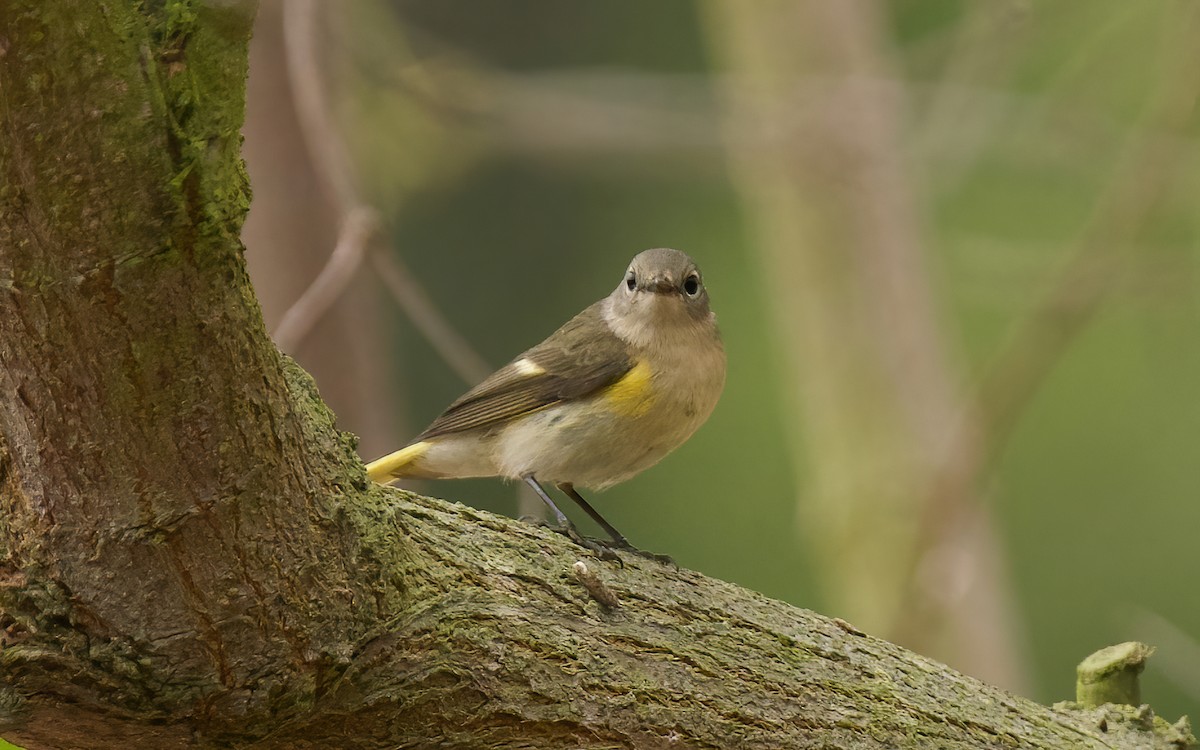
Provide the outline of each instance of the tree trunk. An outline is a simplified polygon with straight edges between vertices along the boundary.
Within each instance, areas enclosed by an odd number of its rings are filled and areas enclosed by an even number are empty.
[[[307,377],[270,344],[245,272],[238,235],[249,197],[238,152],[251,10],[242,3],[10,1],[0,6],[0,158],[0,582],[0,735],[30,748],[581,747],[1168,747],[1167,739],[1110,721],[1106,734],[1090,716],[1039,707],[841,624],[700,575],[630,558],[623,567],[587,560],[600,584],[574,570],[580,550],[547,531],[456,505],[374,487]]]

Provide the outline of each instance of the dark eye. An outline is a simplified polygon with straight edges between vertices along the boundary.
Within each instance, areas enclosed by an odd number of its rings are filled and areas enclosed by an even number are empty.
[[[627,275],[625,281],[626,286],[629,291],[633,291],[636,287],[636,276],[631,270]]]
[[[697,274],[692,273],[684,280],[683,289],[689,297],[694,297],[699,293],[701,286],[700,278]]]

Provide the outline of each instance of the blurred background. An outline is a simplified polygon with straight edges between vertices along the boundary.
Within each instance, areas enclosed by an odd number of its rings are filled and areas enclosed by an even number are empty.
[[[680,564],[835,617],[1043,702],[1072,698],[1074,664],[1098,647],[1135,638],[1156,645],[1142,695],[1171,720],[1200,705],[1200,166],[1196,104],[1200,81],[1200,6],[1192,2],[1105,0],[907,0],[508,2],[452,0],[263,0],[252,51],[245,147],[255,197],[244,235],[251,272],[276,341],[313,374],[343,428],[359,435],[365,460],[400,447],[464,390],[617,285],[631,256],[654,245],[684,249],[703,267],[731,360],[727,389],[712,419],[687,445],[638,478],[592,499],[638,546],[672,555]],[[514,516],[534,507],[511,485],[484,480],[424,484],[413,489]]]

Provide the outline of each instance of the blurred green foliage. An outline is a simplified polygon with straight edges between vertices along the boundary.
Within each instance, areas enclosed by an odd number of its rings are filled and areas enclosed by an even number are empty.
[[[402,197],[391,193],[395,246],[438,304],[490,362],[500,365],[616,286],[630,257],[644,248],[665,245],[687,250],[703,267],[726,340],[731,366],[725,395],[708,426],[659,466],[596,499],[601,510],[638,545],[673,555],[680,563],[801,605],[821,609],[814,582],[823,574],[807,559],[797,529],[797,495],[781,409],[781,362],[765,310],[758,256],[750,252],[737,198],[723,175],[719,144],[689,156],[487,149],[477,143],[490,124],[447,118],[435,143],[401,143],[397,153],[434,148],[454,167],[454,177],[410,183]],[[1200,639],[1200,599],[1194,592],[1200,565],[1200,398],[1200,258],[1197,220],[1200,165],[1195,129],[1184,137],[1167,134],[1183,168],[1138,236],[1097,316],[1063,349],[980,482],[1000,524],[1036,683],[1032,697],[1045,702],[1071,697],[1074,664],[1097,647],[1131,638],[1158,644],[1142,694],[1166,717],[1196,711],[1197,696],[1171,670]],[[906,0],[889,4],[887,38],[909,94],[908,140],[923,204],[928,257],[950,350],[960,355],[968,384],[979,377],[1078,244],[1152,95],[1163,87],[1161,49],[1176,6],[1166,1],[1082,0],[1049,3]],[[543,0],[491,5],[454,0],[402,0],[389,4],[414,56],[461,55],[488,69],[515,74],[592,70],[705,77],[710,72],[700,16],[692,2],[561,3]],[[466,387],[397,314],[407,408],[414,433]],[[492,480],[423,486],[422,490],[512,514],[515,492]],[[366,164],[365,182],[384,185],[398,166],[382,158]],[[1164,641],[1163,620],[1186,638]],[[459,145],[480,155],[464,162]]]

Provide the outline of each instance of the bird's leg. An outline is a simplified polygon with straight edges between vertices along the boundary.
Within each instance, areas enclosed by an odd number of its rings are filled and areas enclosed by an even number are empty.
[[[591,551],[602,559],[607,559],[620,561],[620,559],[612,549],[605,545],[586,538],[581,535],[566,515],[558,508],[533,475],[529,474],[522,477],[554,514],[558,525],[554,530],[563,534],[579,545]]]
[[[571,483],[558,483],[557,488],[573,500],[602,528],[610,535],[613,547],[626,550],[651,559],[674,565],[674,561],[668,556],[647,552],[634,547],[626,538],[599,514],[578,492]]]
[[[573,500],[602,528],[609,534],[616,547],[628,549],[632,549],[632,546],[625,537],[608,522],[576,491],[571,483],[558,483],[557,488]]]
[[[573,524],[557,506],[548,495],[534,476],[532,474],[521,477],[535,492],[554,514],[557,522],[563,528],[573,528]]]

